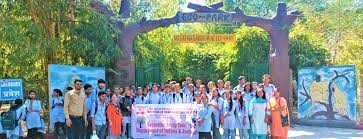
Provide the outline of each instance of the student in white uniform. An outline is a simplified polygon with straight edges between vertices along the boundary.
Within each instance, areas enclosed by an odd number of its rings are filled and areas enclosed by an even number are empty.
[[[235,102],[236,106],[236,128],[238,128],[239,134],[240,139],[249,139],[248,129],[250,129],[250,127],[248,115],[248,111],[247,102],[243,97],[240,90],[236,90],[235,93],[236,98]]]
[[[236,131],[235,125],[236,125],[235,113],[236,105],[232,99],[232,94],[231,96],[232,91],[228,90],[225,93],[226,99],[223,104],[222,113],[222,120],[221,122],[223,126],[224,134],[224,138],[227,139],[234,139],[236,135],[235,131]]]
[[[173,92],[172,97],[172,104],[178,104],[183,103],[184,94],[185,93],[181,92],[180,88],[180,85],[181,84],[177,83],[173,85],[174,89],[175,92]]]

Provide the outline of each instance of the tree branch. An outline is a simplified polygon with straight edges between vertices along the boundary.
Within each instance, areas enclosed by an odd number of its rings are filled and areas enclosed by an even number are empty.
[[[115,15],[112,10],[111,10],[105,5],[101,2],[94,0],[92,0],[90,4],[93,9],[98,12],[106,16],[107,19],[112,26],[114,28],[118,30],[120,30],[124,27],[124,23],[121,21],[119,21],[115,19],[113,19],[113,15],[114,17]]]
[[[303,16],[302,12],[295,10],[296,11],[292,11],[288,13],[287,17],[287,21],[288,25],[292,25],[299,17],[303,17]]]
[[[224,11],[213,8],[213,7],[202,5],[191,3],[190,2],[187,6],[187,8],[189,8],[197,11],[198,12],[203,12],[218,13],[224,13]],[[217,3],[213,5],[212,6],[216,7],[221,6],[217,4],[219,3]]]
[[[224,3],[222,2],[216,2],[218,3],[214,3],[210,5],[211,8],[218,9],[224,6]]]
[[[265,29],[267,31],[271,30],[272,26],[272,21],[273,20],[259,17],[245,15],[243,11],[237,7],[236,9],[235,7],[235,12],[236,12],[234,16],[234,18],[238,20],[242,20],[247,26],[255,26]]]
[[[154,20],[146,20],[146,18],[143,18],[140,22],[131,24],[126,27],[128,31],[129,30],[135,30],[138,32],[135,34],[140,33],[144,33],[160,27],[167,27],[171,25],[171,24],[175,24],[179,23],[178,18],[178,12],[174,17],[166,18],[162,18]]]
[[[130,18],[131,16],[131,4],[130,0],[121,0],[120,4],[119,15],[123,18]]]
[[[92,0],[90,3],[91,7],[97,11],[98,12],[105,15],[106,16],[110,17],[115,16],[115,15],[112,10],[111,10],[105,5],[103,3],[96,0]]]

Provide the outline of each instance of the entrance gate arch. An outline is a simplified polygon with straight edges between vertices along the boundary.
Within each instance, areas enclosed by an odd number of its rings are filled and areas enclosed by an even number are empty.
[[[208,6],[189,3],[188,8],[195,10],[194,12],[186,13],[179,12],[173,17],[150,20],[143,18],[140,21],[127,24],[120,20],[113,18],[120,15],[123,19],[130,18],[131,6],[131,0],[121,0],[121,4],[119,12],[119,15],[116,14],[100,1],[92,0],[90,4],[93,9],[107,17],[108,21],[118,33],[117,36],[117,43],[124,55],[118,59],[114,66],[114,68],[117,73],[109,80],[115,84],[128,85],[135,83],[135,64],[133,60],[133,44],[136,36],[141,33],[145,33],[160,27],[167,27],[173,24],[181,23],[200,22],[223,22],[231,20],[243,22],[247,26],[255,26],[263,29],[268,33],[270,40],[269,74],[271,75],[275,84],[279,89],[281,93],[285,98],[289,98],[290,75],[288,50],[289,36],[289,29],[298,17],[302,16],[302,13],[298,11],[287,12],[287,7],[286,3],[278,3],[276,14],[271,18],[265,18],[247,15],[242,10],[237,7],[233,12],[219,10],[219,8],[223,7],[223,2],[219,2]],[[212,16],[208,17],[207,13],[220,13],[221,16]],[[205,17],[192,18],[196,14],[204,15],[205,13]]]

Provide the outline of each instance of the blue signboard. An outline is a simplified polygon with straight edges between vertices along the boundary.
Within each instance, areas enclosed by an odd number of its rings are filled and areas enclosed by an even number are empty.
[[[0,101],[13,100],[20,98],[18,99],[23,99],[23,89],[22,80],[20,79],[0,79]]]

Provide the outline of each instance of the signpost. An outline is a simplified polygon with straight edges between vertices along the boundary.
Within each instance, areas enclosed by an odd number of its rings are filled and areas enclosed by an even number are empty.
[[[235,42],[236,40],[236,35],[232,34],[182,34],[180,35],[174,35],[173,37],[173,41],[177,43],[194,43],[211,42]]]
[[[188,13],[178,13],[178,17],[180,22],[187,22],[185,23],[192,22],[208,22],[225,23],[232,23],[234,18],[234,15],[230,13],[205,13],[192,12]]]
[[[0,101],[14,100],[17,99],[23,99],[23,89],[22,80],[20,79],[0,79]]]

